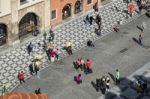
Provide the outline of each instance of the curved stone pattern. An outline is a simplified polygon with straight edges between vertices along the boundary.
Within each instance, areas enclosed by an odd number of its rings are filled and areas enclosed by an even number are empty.
[[[48,66],[49,64],[49,62],[44,51],[43,52],[42,48],[39,48],[37,43],[42,43],[43,41],[43,34],[39,35],[39,36],[31,40],[30,40],[24,44],[20,45],[20,46],[10,50],[0,55],[0,81],[7,84],[7,91],[11,91],[15,86],[19,84],[17,77],[17,73],[20,71],[24,71],[26,75],[26,77],[29,77],[28,65],[30,64],[32,59],[33,59],[34,54],[41,54],[43,55],[42,64],[41,68],[44,68]],[[54,30],[55,36],[54,43],[54,47],[60,49],[61,53],[61,58],[65,57],[67,55],[65,51],[61,49],[64,45],[65,46],[66,41],[71,40],[73,43],[73,51],[77,50],[85,46],[88,39],[90,39],[94,41],[100,38],[94,33],[94,27],[97,27],[95,21],[93,25],[85,24],[83,20],[85,19],[86,15],[82,15],[84,16],[77,17],[74,19],[68,22],[67,22],[60,26],[57,26]],[[127,5],[121,0],[116,0],[100,8],[98,13],[101,15],[102,19],[102,36],[107,34],[113,31],[113,29],[112,29],[117,23],[117,21],[123,21],[123,24],[127,23],[136,18],[139,16],[134,10],[134,12],[132,17],[128,16],[128,19],[126,19],[126,15],[123,11],[123,10],[127,10]],[[34,52],[29,56],[26,50],[26,48],[30,41],[31,42],[32,42],[34,46],[33,51]],[[91,10],[90,12],[86,12],[90,15],[93,15],[94,19],[96,15],[96,13]],[[117,6],[121,10],[119,11],[114,10],[114,6]]]

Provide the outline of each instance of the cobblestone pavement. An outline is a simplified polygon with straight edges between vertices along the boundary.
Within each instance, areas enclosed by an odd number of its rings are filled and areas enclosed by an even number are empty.
[[[43,39],[42,34],[36,38],[32,39],[31,41],[34,45],[34,49],[32,55],[30,56],[27,54],[26,49],[26,48],[29,43],[30,42],[28,42],[17,47],[9,50],[2,54],[1,53],[0,60],[0,79],[1,83],[6,83],[9,85],[8,90],[12,90],[15,86],[19,84],[19,83],[16,77],[18,71],[22,71],[26,72],[26,77],[29,77],[28,66],[33,58],[34,55],[37,54],[41,54],[43,55],[42,62],[43,63],[41,67],[42,68],[44,68],[48,66],[49,64],[47,63],[49,63],[45,54],[42,49],[39,48],[37,43],[40,42],[42,42]],[[60,50],[62,55],[61,54],[62,57],[66,56],[66,51],[65,53],[62,49],[61,51],[62,46],[64,46],[66,41],[68,40],[72,40],[73,44],[73,51],[75,51],[83,47],[88,39],[96,40],[100,38],[96,36],[94,32],[94,27],[96,27],[96,24],[90,25],[86,24],[82,21],[85,19],[85,15],[83,15],[79,18],[75,19],[55,28],[54,31],[55,35],[54,44],[55,48],[61,49]],[[126,14],[122,11],[126,9],[126,4],[121,1],[122,0],[118,0],[114,2],[112,2],[110,3],[101,8],[100,8],[99,12],[102,18],[102,28],[103,26],[102,32],[104,36],[112,31],[112,27],[117,23],[117,21],[123,20],[123,24],[127,23],[136,18],[139,16],[135,11],[133,15],[133,16],[126,19]],[[112,6],[113,8],[116,4],[120,10],[121,9],[120,11],[112,10]],[[86,14],[89,14],[95,16],[95,12],[91,11]]]
[[[150,97],[150,62],[148,63],[138,70],[129,76],[125,79],[121,81],[120,85],[118,85],[113,88],[108,92],[107,91],[106,95],[100,97],[97,99],[149,99]],[[139,92],[137,92],[137,88],[136,88],[135,84],[139,78],[147,81],[148,85],[148,94],[143,94]]]

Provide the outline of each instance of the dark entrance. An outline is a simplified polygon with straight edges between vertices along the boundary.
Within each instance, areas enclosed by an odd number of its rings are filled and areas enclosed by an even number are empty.
[[[7,40],[7,26],[5,24],[1,24],[0,22],[0,46],[5,44]]]
[[[38,31],[39,25],[39,21],[38,23],[39,20],[37,15],[33,13],[27,13],[21,20],[19,23],[19,38],[20,38],[25,35],[30,33],[34,33],[37,29]]]
[[[83,7],[82,8],[83,2],[82,0],[77,0],[75,4],[75,8],[74,13],[76,14],[82,11]]]
[[[71,16],[71,4],[66,4],[62,10],[62,18],[63,20]]]

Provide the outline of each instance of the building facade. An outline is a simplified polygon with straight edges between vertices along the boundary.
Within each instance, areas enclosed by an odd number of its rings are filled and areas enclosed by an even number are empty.
[[[54,26],[60,23],[61,23],[66,19],[70,17],[72,18],[73,17],[77,14],[88,10],[94,7],[92,6],[99,0],[51,0],[50,3],[51,19],[50,23],[53,27]]]
[[[50,25],[50,21],[49,23],[50,17],[50,11],[49,6],[50,8],[49,2],[51,1],[47,0],[0,0],[0,45],[6,44],[12,45],[20,42],[21,38],[30,33],[36,30],[43,30],[47,29]]]
[[[65,22],[66,19],[70,18],[74,18],[74,16],[78,16],[79,14],[77,13],[84,13],[84,12],[89,10],[92,9],[95,4],[98,3],[99,6],[101,6],[102,2],[108,1],[110,0],[0,0],[0,46],[5,44],[12,45],[18,44],[20,41],[28,35],[30,35],[35,32],[33,31],[41,30],[39,31],[47,30],[49,27],[54,26],[63,22]]]

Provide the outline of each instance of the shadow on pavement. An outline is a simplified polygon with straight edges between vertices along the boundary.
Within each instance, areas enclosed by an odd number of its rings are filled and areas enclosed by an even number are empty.
[[[134,76],[133,77],[129,79],[127,78],[123,78],[121,79],[119,84],[118,84],[109,91],[106,91],[105,95],[104,93],[102,97],[98,98],[99,99],[150,99],[150,77],[146,77],[143,75],[136,75]],[[110,76],[112,76],[111,74]],[[131,79],[133,80],[130,80]]]

